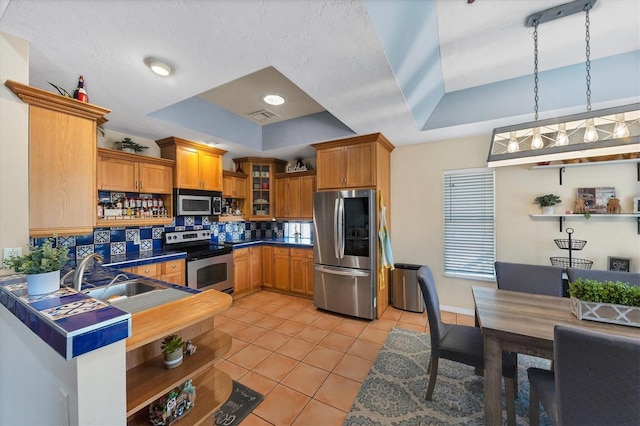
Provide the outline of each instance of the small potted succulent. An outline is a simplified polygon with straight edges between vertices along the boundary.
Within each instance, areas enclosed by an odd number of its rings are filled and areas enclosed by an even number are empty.
[[[3,261],[6,267],[13,268],[16,273],[24,273],[26,276],[28,295],[36,295],[50,293],[56,291],[60,288],[60,271],[64,265],[69,261],[68,256],[69,248],[66,246],[53,247],[54,238],[49,238],[40,247],[36,246],[31,246],[27,254],[20,256],[13,256]]]
[[[132,141],[128,136],[121,141],[114,143],[117,148],[125,152],[140,153],[149,148]]]
[[[164,356],[164,360],[165,368],[170,369],[178,367],[182,363],[183,359],[183,342],[181,337],[177,335],[171,335],[164,338],[162,342],[161,349]]]
[[[560,203],[561,201],[560,197],[556,195],[552,194],[546,194],[548,195],[539,196],[534,199],[534,202],[540,205],[543,214],[553,214],[555,209],[554,206]]]

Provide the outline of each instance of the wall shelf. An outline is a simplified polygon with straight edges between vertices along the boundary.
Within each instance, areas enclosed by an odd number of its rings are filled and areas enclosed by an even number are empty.
[[[591,214],[589,219],[585,218],[583,214],[530,214],[529,216],[533,218],[557,218],[559,222],[559,231],[563,233],[563,222],[568,218],[572,218],[585,220],[598,219],[602,219],[631,218],[635,218],[638,224],[638,234],[640,234],[640,213],[627,213],[623,214]]]
[[[640,181],[640,159],[625,159],[621,160],[603,161],[597,162],[593,162],[571,163],[567,164],[563,163],[546,165],[538,165],[531,167],[531,170],[552,169],[558,169],[559,175],[559,184],[562,185],[562,174],[565,172],[566,168],[581,167],[603,165],[626,164],[630,164],[635,163],[637,170],[637,180]]]

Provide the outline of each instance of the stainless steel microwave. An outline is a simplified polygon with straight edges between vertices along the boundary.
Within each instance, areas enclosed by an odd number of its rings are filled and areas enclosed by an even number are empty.
[[[174,191],[174,196],[175,212],[176,216],[217,216],[221,214],[221,192],[184,189],[176,188]]]

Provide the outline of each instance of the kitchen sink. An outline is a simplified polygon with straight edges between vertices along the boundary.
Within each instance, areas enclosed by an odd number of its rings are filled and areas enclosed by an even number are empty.
[[[135,313],[159,306],[192,295],[191,293],[163,285],[147,279],[141,278],[118,282],[114,282],[111,286],[104,286],[85,290],[83,293],[89,296],[108,303],[125,311],[131,313]]]
[[[103,301],[115,300],[116,298],[131,297],[156,290],[165,290],[167,287],[160,285],[149,280],[141,279],[133,279],[131,280],[123,281],[114,283],[110,286],[103,286],[84,291],[84,294]]]

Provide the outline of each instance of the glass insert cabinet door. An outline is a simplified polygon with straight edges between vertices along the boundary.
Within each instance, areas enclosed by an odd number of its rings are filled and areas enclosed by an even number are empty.
[[[271,202],[270,165],[266,164],[253,164],[251,172],[252,208],[251,214],[254,216],[267,216],[271,215]]]

